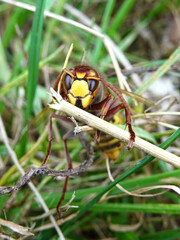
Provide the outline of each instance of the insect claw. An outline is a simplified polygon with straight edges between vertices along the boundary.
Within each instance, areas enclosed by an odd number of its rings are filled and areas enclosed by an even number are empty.
[[[133,148],[133,144],[134,140],[132,139],[131,138],[128,144],[127,149],[129,150]]]
[[[56,208],[56,211],[59,219],[63,217],[63,215],[60,211],[59,208]]]
[[[100,142],[100,131],[98,129],[96,132],[96,137],[95,142],[98,143]]]

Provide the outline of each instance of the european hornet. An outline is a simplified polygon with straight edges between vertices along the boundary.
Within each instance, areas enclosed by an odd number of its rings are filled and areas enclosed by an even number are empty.
[[[114,121],[118,124],[122,124],[121,118],[119,114],[119,110],[124,109],[125,111],[126,124],[128,128],[130,135],[130,139],[128,145],[128,149],[131,149],[135,140],[135,134],[132,129],[130,111],[129,107],[119,90],[109,83],[104,80],[97,71],[93,68],[88,66],[80,65],[73,68],[69,70],[64,68],[59,75],[54,85],[54,90],[58,92],[62,97],[65,100],[76,106],[85,110],[99,117],[108,121]],[[111,159],[115,161],[117,160],[121,149],[123,145],[121,141],[110,136],[104,133],[97,132],[96,137],[97,143],[97,147]],[[69,121],[69,118],[52,113],[50,117],[50,130],[49,143],[47,153],[42,165],[46,164],[49,155],[51,150],[51,143],[53,138],[52,133],[52,118],[54,118],[65,121]],[[72,131],[66,134],[65,134],[63,138],[66,157],[67,161],[68,169],[72,169],[72,162],[68,152],[67,141],[73,135]],[[67,188],[68,181],[69,177],[67,176],[65,179],[65,183],[63,188],[63,192],[56,209],[59,216],[60,214],[59,209],[64,198]],[[113,91],[116,94],[117,98],[114,98],[113,94],[110,93],[109,89]]]

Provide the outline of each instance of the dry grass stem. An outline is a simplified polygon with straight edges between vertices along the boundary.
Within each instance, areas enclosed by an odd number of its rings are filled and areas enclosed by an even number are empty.
[[[174,125],[163,122],[157,121],[157,124],[171,129],[178,130],[179,128],[179,127]]]
[[[112,231],[122,232],[130,231],[132,231],[130,232],[135,231],[142,226],[143,222],[143,214],[141,214],[140,217],[140,219],[138,223],[130,225],[122,225],[114,224],[109,221],[109,226]]]
[[[115,70],[118,80],[120,88],[122,89],[127,88],[125,89],[131,92],[131,90],[128,84],[127,83],[125,78],[121,71],[120,67],[119,66],[116,58],[111,46],[111,42],[107,39],[109,38],[105,38],[104,41],[105,47],[106,47],[108,52],[110,56]]]
[[[180,195],[180,188],[174,185],[161,185],[145,187],[140,189],[135,190],[130,192],[128,191],[119,184],[116,184],[116,187],[120,190],[126,194],[121,194],[117,196],[118,195],[110,196],[106,197],[107,193],[103,197],[103,199],[101,199],[101,202],[104,201],[108,200],[106,199],[117,198],[118,196],[122,196],[121,197],[127,194],[128,195],[139,197],[152,197],[164,194],[165,192],[169,190],[173,190],[175,192]],[[111,172],[109,164],[109,160],[107,156],[106,157],[106,165],[109,178],[113,183],[114,179],[111,173]],[[154,190],[157,189],[168,189],[161,192],[153,194],[139,194],[149,191]]]
[[[61,96],[51,88],[52,96],[58,101],[53,104],[50,104],[50,108],[61,111],[65,113],[69,116],[73,116],[76,119],[86,124],[110,135],[121,140],[121,141],[128,142],[129,140],[129,133],[95,116],[63,100]],[[144,151],[149,154],[175,166],[179,168],[180,168],[180,158],[177,156],[154,145],[138,137],[135,138],[134,147]]]
[[[133,118],[138,118],[150,116],[168,116],[166,115],[170,116],[168,115],[173,116],[180,116],[180,112],[153,112],[151,113],[136,114],[131,117]]]

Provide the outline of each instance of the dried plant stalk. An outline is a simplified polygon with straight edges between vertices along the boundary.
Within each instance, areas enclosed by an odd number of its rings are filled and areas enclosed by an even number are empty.
[[[75,106],[62,99],[62,97],[52,88],[51,87],[52,96],[57,100],[55,101],[54,99],[54,103],[49,105],[52,109],[58,110],[63,112],[70,116],[72,116],[76,119],[84,123],[85,124],[97,129],[110,135],[121,140],[121,141],[128,142],[129,140],[129,133],[124,130],[121,129],[116,126],[97,117]],[[135,147],[155,157],[173,165],[179,168],[180,168],[180,157],[177,156],[152,144],[136,136],[134,144],[134,148]]]

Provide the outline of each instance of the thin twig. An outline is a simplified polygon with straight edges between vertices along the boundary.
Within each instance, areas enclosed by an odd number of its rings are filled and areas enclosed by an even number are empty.
[[[58,171],[58,170],[51,169],[46,166],[36,167],[38,168],[33,168],[29,169],[25,174],[24,171],[19,164],[18,168],[22,170],[21,171],[22,177],[21,177],[16,185],[11,187],[0,187],[0,195],[7,194],[16,191],[20,188],[27,183],[30,184],[29,181],[33,178],[38,175],[45,175],[49,176],[58,177],[60,176],[63,177],[76,175],[82,172],[84,172],[92,165],[94,157],[94,153],[92,145],[84,138],[82,134],[80,134],[79,137],[79,139],[82,144],[86,150],[87,156],[87,160],[86,160],[81,164],[77,167],[73,169],[65,170]],[[1,128],[1,124],[0,125]]]
[[[0,187],[0,195],[8,194],[18,190],[19,189],[24,185],[28,183],[30,184],[29,182],[30,180],[38,175],[42,176],[43,175],[51,176],[56,177],[63,177],[76,175],[80,173],[84,172],[88,169],[87,168],[91,166],[93,162],[93,156],[92,154],[92,158],[87,160],[83,162],[80,166],[73,169],[67,170],[60,170],[60,171],[48,168],[47,166],[43,166],[35,168],[32,168],[27,171],[21,177],[16,185],[11,187]]]

